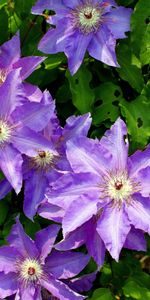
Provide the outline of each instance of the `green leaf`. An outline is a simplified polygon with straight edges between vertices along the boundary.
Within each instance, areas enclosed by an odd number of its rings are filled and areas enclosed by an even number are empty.
[[[140,55],[141,61],[143,65],[150,64],[150,24],[148,24],[145,32],[141,46],[141,50]]]
[[[105,121],[105,120],[109,119],[113,122],[115,121],[119,114],[119,109],[118,104],[120,100],[120,97],[122,100],[122,92],[119,86],[116,85],[110,82],[105,82],[107,83],[102,84],[98,87],[95,90],[95,106],[92,117],[93,117],[93,123],[95,126],[99,126],[101,122]],[[99,104],[101,105],[97,105],[97,103],[101,102],[103,102]]]
[[[89,299],[93,300],[113,300],[115,299],[111,293],[111,291],[109,289],[105,288],[100,288],[96,290],[95,290],[92,296],[93,297]]]
[[[137,56],[139,56],[140,51],[142,43],[143,37],[144,37],[147,26],[147,21],[149,20],[150,10],[150,1],[140,0],[136,3],[138,4],[135,6],[134,12],[131,19],[131,29],[132,33],[131,37],[134,51]]]
[[[0,34],[1,32],[0,37],[0,44],[1,44],[7,40],[8,36],[8,17],[7,13],[5,9],[5,7],[3,7],[0,11]]]
[[[133,54],[130,47],[132,46],[128,45],[123,41],[120,44],[117,51],[118,55],[117,54],[119,64],[121,68],[117,68],[117,70],[121,78],[129,83],[133,89],[140,93],[143,87],[144,83],[141,70],[137,59]]]
[[[141,286],[136,282],[134,278],[130,278],[130,280],[129,278],[123,288],[124,295],[128,298],[128,297],[132,297],[133,299],[142,300],[149,300],[150,298],[150,290],[149,290],[145,287]]]
[[[45,69],[52,69],[56,68],[61,64],[64,59],[64,57],[63,53],[57,53],[59,54],[51,55],[46,59],[44,63],[45,65]]]
[[[92,110],[92,106],[94,101],[94,92],[90,87],[90,82],[92,78],[92,76],[89,70],[83,66],[82,66],[77,73],[73,76],[70,75],[69,71],[66,72],[66,77],[67,77],[69,82],[70,88],[72,95],[72,99],[74,106],[81,112],[79,113],[84,113],[88,112]]]
[[[142,95],[138,97],[135,100],[130,103],[126,101],[122,101],[121,105],[120,103],[122,113],[126,120],[129,134],[131,135],[131,139],[135,146],[135,148],[143,148],[147,143],[150,136],[150,128],[149,130],[150,122],[150,114],[148,113],[150,110],[150,102],[148,102],[146,97]]]

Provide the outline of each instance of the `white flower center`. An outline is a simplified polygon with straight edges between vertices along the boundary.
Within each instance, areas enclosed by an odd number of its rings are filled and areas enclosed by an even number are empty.
[[[8,141],[11,135],[11,130],[10,126],[5,122],[6,121],[0,120],[0,145],[4,144],[3,143]]]
[[[0,85],[3,84],[6,78],[6,71],[5,70],[1,70],[0,68]]]
[[[110,198],[119,202],[121,202],[124,200],[128,199],[133,192],[133,185],[129,178],[128,179],[127,174],[123,173],[122,174],[111,177],[107,183],[107,191],[108,195]]]
[[[28,258],[21,264],[20,265],[20,276],[22,280],[27,281],[36,281],[41,278],[41,277],[43,273],[42,267],[40,263],[35,259]]]
[[[101,21],[101,17],[102,11],[97,3],[96,5],[95,5],[91,3],[91,5],[88,1],[87,4],[76,7],[76,8],[72,13],[74,17],[73,19],[74,23],[75,26],[83,32],[83,33],[88,34],[91,32],[96,31],[99,27]]]
[[[33,158],[32,157],[32,161],[35,167],[42,169],[45,169],[53,164],[54,159],[54,155],[49,151],[45,151],[42,150],[38,151],[38,155]]]

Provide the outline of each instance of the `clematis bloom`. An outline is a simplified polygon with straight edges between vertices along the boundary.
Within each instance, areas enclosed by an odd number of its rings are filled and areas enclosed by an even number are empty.
[[[87,49],[91,56],[111,66],[118,66],[115,52],[116,40],[119,38],[125,38],[125,32],[130,30],[130,18],[132,10],[119,6],[112,0],[84,0],[82,1],[78,0],[70,1],[66,0],[58,1],[54,0],[48,1],[39,0],[32,9],[32,13],[37,14],[42,14],[43,10],[47,9],[54,10],[56,14],[48,19],[48,22],[56,26],[56,29],[49,29],[40,42],[39,49],[45,53],[51,53],[64,52],[68,59],[68,63],[71,74],[76,73],[82,62]]]
[[[36,233],[35,241],[34,241],[26,235],[21,224],[17,218],[15,226],[13,225],[11,232],[7,239],[10,246],[4,246],[0,248],[0,298],[3,299],[6,297],[17,294],[16,295],[15,299],[25,300],[23,299],[34,300],[40,300],[43,294],[43,298],[47,290],[49,297],[53,296],[61,300],[81,300],[86,298],[74,291],[66,284],[63,281],[75,276],[86,266],[89,260],[89,256],[78,252],[74,252],[70,251],[66,252],[60,252],[52,249],[59,230],[61,226],[55,225],[51,225],[44,229]]]
[[[92,216],[96,216],[96,230],[103,241],[107,250],[111,253],[112,257],[118,260],[120,252],[132,227],[150,233],[150,198],[149,200],[150,187],[149,183],[150,177],[150,149],[149,145],[144,151],[138,151],[128,157],[128,141],[126,137],[127,133],[127,129],[125,123],[119,118],[112,127],[108,130],[100,141],[90,139],[83,137],[68,141],[67,146],[67,157],[74,172],[63,176],[55,182],[47,194],[48,202],[61,207],[65,210],[65,214],[62,223],[64,237],[65,237],[86,222],[91,219]]]

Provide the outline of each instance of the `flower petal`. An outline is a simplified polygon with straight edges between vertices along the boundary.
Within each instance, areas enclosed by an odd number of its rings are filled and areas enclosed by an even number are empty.
[[[44,198],[44,193],[45,195],[46,188],[48,185],[48,181],[45,175],[43,172],[37,171],[34,170],[29,178],[25,180],[24,199],[24,205],[23,209],[26,216],[32,220],[33,220],[33,217],[36,213],[38,205],[39,205]]]
[[[99,190],[97,178],[95,175],[91,175],[90,173],[82,173],[78,174],[70,173],[71,174],[66,174],[62,176],[56,181],[52,184],[51,183],[52,188],[46,193],[46,197],[51,204],[57,205],[63,208],[63,209],[67,209],[72,202],[77,199],[79,199],[80,196],[84,194],[90,194],[90,197],[94,199],[92,200],[99,199]]]
[[[1,46],[0,47],[0,68],[3,69],[12,69],[12,64],[17,61],[20,57],[20,40],[18,32],[17,34],[13,36],[10,40],[6,42]]]
[[[17,251],[24,257],[28,257],[30,256],[32,258],[39,257],[39,252],[33,241],[24,231],[23,227],[20,222],[18,218],[16,220],[16,224],[14,224],[8,237],[7,236],[7,241],[11,244],[9,245],[19,250]]]
[[[41,131],[45,128],[49,121],[51,116],[51,105],[45,105],[40,103],[34,102],[27,102],[27,103],[16,109],[14,113],[12,113],[12,117],[17,125],[21,127],[22,126],[26,126],[33,130],[37,132]]]
[[[0,298],[3,299],[16,293],[17,291],[17,281],[16,274],[11,272],[12,273],[7,274],[7,275],[2,272],[0,272]]]
[[[40,254],[40,260],[41,258],[43,262],[47,256],[51,251],[53,247],[53,245],[57,237],[57,235],[60,229],[60,226],[58,225],[53,224],[41,230],[36,233],[35,242],[36,245],[39,250]]]
[[[106,23],[109,29],[113,35],[116,39],[120,38],[124,38],[126,37],[125,32],[130,31],[130,19],[132,11],[132,9],[128,9],[120,6],[110,11],[106,16]]]
[[[133,155],[130,156],[130,175],[132,176],[136,176],[134,177],[138,176],[138,172],[141,170],[146,168],[150,166],[150,145],[148,145],[146,149],[143,151],[139,151],[141,150],[136,151]]]
[[[37,66],[41,64],[46,58],[47,57],[33,56],[28,56],[30,57],[25,57],[21,58],[16,62],[13,64],[13,67],[14,69],[21,68],[20,74],[22,79],[23,80],[24,80],[35,70]]]
[[[63,6],[62,1],[58,0],[44,0],[44,3],[43,0],[38,0],[34,6],[32,8],[32,13],[35,14],[41,14],[45,9],[52,10],[63,8],[64,8],[64,4]]]
[[[95,173],[100,178],[101,174],[103,174],[107,173],[108,167],[110,167],[111,160],[111,156],[109,152],[103,147],[100,144],[98,140],[94,140],[84,137],[80,137],[80,138],[68,141],[67,144],[67,157],[69,161],[74,172],[89,172],[93,174],[92,177]]]
[[[40,216],[49,220],[53,220],[55,222],[60,222],[61,224],[62,220],[62,219],[64,215],[64,210],[61,208],[57,206],[47,202],[41,204],[38,210],[38,213]]]
[[[38,87],[27,82],[23,82],[23,86],[25,91],[26,97],[27,97],[29,101],[34,102],[40,102],[42,98],[42,92]]]
[[[130,249],[138,251],[146,251],[146,241],[144,237],[144,233],[140,230],[136,229],[133,227],[131,227],[131,229],[128,235],[127,236],[126,240],[124,244],[124,247]]]
[[[20,257],[20,253],[15,248],[8,246],[4,246],[0,247],[0,272],[2,272],[2,271],[6,274],[12,272],[16,272],[16,262],[19,257]]]
[[[123,207],[122,208],[114,207],[108,205],[103,211],[97,223],[97,231],[100,236],[104,242],[105,245],[107,249],[115,260],[118,261],[120,252],[123,246],[131,227],[126,213]]]
[[[140,187],[140,191],[139,191],[142,196],[145,197],[149,197],[150,195],[150,167],[146,167],[148,168],[142,169],[138,172],[138,176],[136,178],[135,176],[135,181],[137,181],[139,183]]]
[[[86,136],[90,127],[92,121],[91,118],[90,114],[89,113],[81,116],[73,116],[69,117],[66,121],[66,125],[64,126],[63,133],[63,139],[66,141],[70,139],[75,137],[76,136],[82,136],[80,135]]]
[[[89,254],[93,257],[97,264],[99,269],[102,265],[103,265],[105,257],[105,248],[104,243],[101,238],[97,231],[96,230],[96,222],[93,217],[88,223],[87,221],[86,230],[87,236],[86,240],[86,244],[88,251]]]
[[[128,152],[128,142],[125,142],[125,138],[127,134],[127,129],[125,124],[124,121],[119,118],[118,118],[116,122],[112,125],[111,129],[106,131],[104,137],[102,137],[101,141],[101,145],[108,149],[108,150],[113,156],[112,166],[113,168],[118,170],[122,170],[126,169],[127,164]]]
[[[145,198],[140,195],[141,194],[138,194],[134,195],[134,201],[132,201],[131,205],[126,206],[126,211],[128,215],[128,217],[131,223],[136,229],[140,229],[150,234],[150,202],[149,198]]]
[[[22,166],[23,160],[21,154],[15,149],[11,145],[7,144],[4,148],[0,148],[0,166],[7,179],[12,186],[15,190],[17,194],[20,192],[22,185]]]
[[[92,39],[89,45],[88,46],[88,51],[90,55],[96,59],[97,59],[108,65],[112,66],[117,67],[119,66],[117,62],[115,51],[116,41],[112,34],[111,33],[106,26],[107,25],[101,25],[99,30],[98,30],[96,34],[94,34]]]
[[[46,268],[50,271],[48,272],[53,274],[55,278],[64,279],[70,278],[75,276],[83,270],[88,263],[90,258],[89,256],[82,253],[76,252],[66,251],[68,252],[62,252],[54,250],[51,254],[46,260]]]
[[[41,285],[51,293],[51,294],[59,299],[64,300],[70,300],[68,299],[75,300],[82,300],[86,297],[80,295],[69,288],[67,285],[60,281],[55,279],[55,278],[49,275],[49,276],[46,281],[46,279],[41,279]]]
[[[92,38],[93,34],[91,34],[85,35],[76,30],[72,36],[71,34],[71,37],[67,39],[65,50],[66,51],[64,51],[68,59],[68,65],[71,75],[74,75],[77,71],[82,63],[85,53],[90,42]]]
[[[98,198],[97,201],[89,196],[83,195],[82,196],[81,196],[77,200],[73,201],[67,210],[62,223],[64,237],[70,232],[71,232],[79,227],[86,222],[94,215],[97,213],[97,203],[99,200]]]
[[[12,142],[19,151],[23,154],[25,154],[32,157],[36,156],[38,151],[41,150],[47,150],[51,152],[52,154],[57,155],[57,153],[54,149],[54,147],[51,142],[44,138],[42,135],[35,132],[26,126],[15,131],[12,138]]]
[[[12,186],[7,179],[4,179],[0,181],[0,199],[2,199],[12,190]]]
[[[9,73],[5,81],[0,87],[0,100],[1,106],[0,113],[0,117],[6,118],[7,119],[11,113],[15,110],[15,108],[23,104],[24,100],[25,100],[25,96],[22,83],[21,84],[20,69],[16,69],[18,70],[14,70]]]
[[[93,273],[88,274],[78,277],[80,278],[75,278],[71,280],[68,280],[68,286],[75,291],[79,293],[84,291],[88,291],[92,289],[93,285],[94,280],[95,282],[97,272],[93,272]]]

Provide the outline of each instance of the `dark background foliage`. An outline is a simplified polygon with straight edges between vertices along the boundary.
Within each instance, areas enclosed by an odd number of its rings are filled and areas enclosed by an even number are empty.
[[[133,8],[133,14],[131,20],[131,32],[127,34],[127,39],[119,40],[117,44],[117,57],[121,68],[113,68],[103,64],[86,55],[84,63],[76,74],[72,78],[67,68],[67,61],[63,53],[59,53],[56,55],[47,55],[47,58],[37,70],[28,78],[28,82],[38,85],[43,90],[48,88],[56,102],[58,114],[62,125],[65,124],[66,118],[73,114],[77,115],[91,111],[93,121],[90,133],[90,138],[101,137],[107,128],[120,116],[125,120],[127,124],[130,142],[130,152],[140,149],[144,149],[150,138],[150,24],[150,0],[117,0],[117,4]],[[98,274],[92,290],[89,293],[89,299],[94,300],[110,300],[133,299],[146,300],[150,299],[150,238],[146,236],[148,249],[146,253],[123,250],[120,257],[120,261],[117,263],[107,254],[105,263]],[[39,16],[35,16],[30,13],[32,5],[36,4],[34,0],[0,0],[0,45],[8,40],[19,30],[21,38],[21,46],[22,56],[35,55],[44,55],[37,50],[37,46],[40,39],[47,30],[49,26],[46,22],[46,17]],[[41,228],[49,224],[49,222],[37,216],[35,216],[34,224],[23,215],[22,210],[23,195],[21,192],[17,198],[14,192],[13,192],[0,202],[0,244],[5,244],[5,239],[14,221],[15,216],[20,213],[21,219],[26,231],[30,236],[34,236],[35,232]],[[92,260],[85,272],[93,271],[95,266]]]

